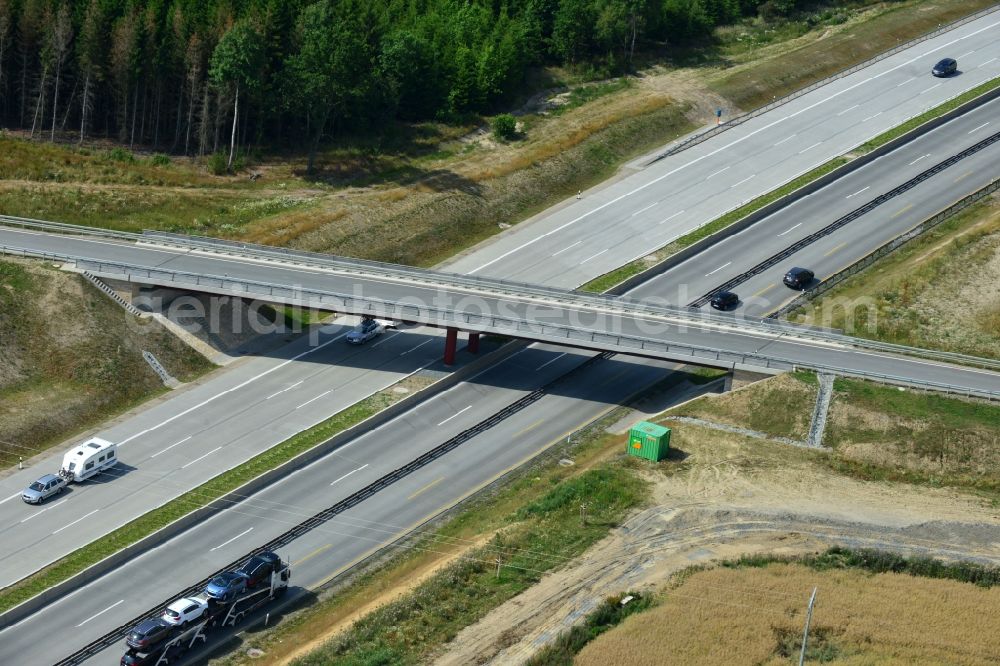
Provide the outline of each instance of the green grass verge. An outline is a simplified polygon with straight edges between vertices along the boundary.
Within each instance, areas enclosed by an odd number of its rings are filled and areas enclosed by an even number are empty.
[[[543,574],[579,554],[602,537],[647,497],[646,483],[623,467],[613,464],[584,472],[557,485],[540,497],[507,514],[506,525],[486,546],[474,550],[433,576],[403,598],[385,605],[359,619],[346,631],[310,654],[296,660],[294,664],[420,664],[432,651],[455,636],[459,630],[482,618],[489,611],[536,583]],[[580,507],[584,503],[588,506],[586,523],[581,521]],[[500,556],[502,564],[500,575],[496,574],[495,559]]]
[[[1000,76],[982,84],[928,111],[913,118],[861,145],[855,152],[861,154],[868,153],[929,121],[939,117],[984,94],[1000,87]]]
[[[842,166],[851,160],[846,157],[837,157],[780,187],[765,194],[742,206],[679,238],[655,252],[656,257],[661,261],[705,238],[724,229],[730,225]],[[855,154],[866,154],[931,120],[941,116],[967,102],[1000,86],[1000,78],[995,78],[906,122],[881,134],[851,152]],[[581,286],[580,291],[602,293],[651,267],[650,263],[641,258],[600,276]]]
[[[946,562],[929,557],[907,557],[896,553],[872,549],[852,549],[835,545],[822,553],[799,556],[786,556],[771,554],[760,554],[746,555],[734,560],[721,561],[719,565],[727,568],[764,567],[776,563],[789,563],[802,564],[818,571],[846,569],[860,569],[874,574],[899,573],[928,578],[952,580],[988,588],[1000,585],[1000,568],[967,561]]]
[[[779,187],[729,212],[668,244],[655,252],[662,260],[715,233],[804,186],[820,178],[848,162],[846,157],[837,157]],[[641,258],[606,274],[598,277],[579,288],[583,291],[594,292],[603,292],[620,283],[642,272],[650,265]]]
[[[190,513],[210,503],[260,475],[273,469],[303,452],[372,416],[401,397],[386,389],[336,414],[325,421],[296,435],[240,465],[130,522],[107,535],[77,550],[30,576],[0,591],[0,612],[6,611]]]
[[[524,666],[564,666],[573,664],[573,656],[578,653],[590,642],[605,632],[615,627],[629,616],[647,609],[654,605],[653,597],[635,591],[607,598],[579,624],[562,633],[533,656],[524,662]],[[627,596],[633,597],[624,607],[621,602]]]

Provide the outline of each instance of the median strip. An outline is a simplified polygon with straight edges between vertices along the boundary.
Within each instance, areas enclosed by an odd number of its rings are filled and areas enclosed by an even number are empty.
[[[389,387],[345,409],[319,424],[292,437],[253,458],[141,516],[103,537],[79,549],[20,581],[0,591],[0,612],[5,612],[161,529],[181,518],[218,500],[252,480],[375,415],[401,400],[404,395],[395,392]]]
[[[726,229],[743,219],[817,181],[859,157],[866,155],[907,134],[916,130],[941,117],[1000,88],[1000,76],[971,89],[881,134],[844,155],[833,159],[775,189],[711,221],[671,242],[647,256],[657,256],[656,264],[661,263],[692,245]],[[580,291],[603,293],[649,270],[655,265],[643,258],[639,258],[582,285]]]

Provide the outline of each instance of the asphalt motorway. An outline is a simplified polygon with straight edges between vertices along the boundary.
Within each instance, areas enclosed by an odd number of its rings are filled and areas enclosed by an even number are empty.
[[[25,505],[20,499],[21,491],[42,473],[58,471],[64,450],[57,450],[28,468],[0,479],[0,586],[7,586],[86,543],[218,475],[370,395],[441,359],[441,332],[430,328],[393,332],[362,348],[348,344],[342,338],[352,327],[346,322],[323,326],[313,341],[307,336],[252,362],[243,362],[208,381],[181,392],[101,431],[99,435],[120,444],[119,466],[84,484],[71,484],[66,492],[40,506]]]
[[[326,457],[149,552],[0,634],[0,664],[49,665],[161,601],[166,601],[181,588],[209,574],[317,512],[354,493],[395,468],[477,423],[482,414],[469,409],[473,404],[491,414],[583,363],[589,355],[535,346],[428,401],[395,420],[356,439]],[[279,553],[293,563],[292,584],[303,593],[404,534],[491,480],[502,471],[517,466],[551,442],[565,437],[575,427],[670,373],[670,364],[638,362],[619,357],[580,369],[569,381],[555,384],[548,395],[355,507],[294,541]],[[124,649],[123,644],[97,657],[94,663],[113,663]],[[556,554],[542,554],[538,557],[559,559]],[[59,641],[45,640],[57,633]]]
[[[326,270],[228,258],[199,252],[128,244],[110,240],[43,234],[30,231],[0,229],[0,244],[13,247],[29,244],[37,250],[131,263],[137,265],[207,275],[218,275],[220,263],[225,265],[229,279],[267,282],[303,290],[313,289],[390,302],[485,316],[476,322],[489,332],[592,349],[614,351],[683,362],[687,361],[727,368],[734,363],[789,369],[794,366],[834,369],[843,374],[877,375],[913,385],[949,385],[959,391],[1000,392],[1000,373],[894,355],[797,337],[787,332],[762,331],[742,326],[737,322],[721,324],[636,313],[622,314],[613,309],[594,306],[538,302],[534,300],[385,279],[380,275],[341,274]],[[705,349],[692,354],[685,345]],[[315,305],[304,298],[302,305]]]
[[[995,12],[941,35],[923,42],[811,92],[611,184],[601,186],[540,219],[517,225],[481,248],[446,265],[448,270],[571,288],[647,254],[752,199],[837,156],[964,91],[1000,75],[1000,13]],[[929,71],[943,57],[957,58],[960,73],[950,78],[934,78]]]
[[[994,13],[887,59],[770,112],[553,212],[536,222],[517,226],[498,240],[452,263],[449,270],[481,272],[571,288],[658,246],[687,229],[699,226],[721,212],[820,162],[963,90],[996,75],[997,17]],[[431,342],[404,357],[394,346],[370,347],[353,356],[359,366],[342,368],[343,359],[296,347],[264,358],[246,359],[239,367],[216,375],[97,435],[128,442],[124,461],[144,459],[143,468],[131,471],[130,487],[146,479],[143,492],[132,492],[133,499],[165,493],[148,490],[161,475],[170,474],[177,493],[201,483],[200,472],[211,473],[230,467],[275,444],[282,437],[331,416],[345,406],[414,371],[441,352],[439,342]],[[75,507],[91,487],[74,488],[72,502],[33,512],[13,497],[32,480],[58,467],[60,452],[0,481],[0,528],[8,538],[33,544],[32,558],[16,558],[17,545],[0,544],[0,584],[5,584],[139,515],[130,502],[118,501],[114,484],[95,492],[82,512]],[[233,422],[219,395],[241,405],[255,405],[254,419],[267,424],[235,443],[228,434]],[[961,73],[949,80],[929,78],[930,63],[942,54],[958,55]],[[832,133],[819,146],[791,149],[816,132]],[[285,390],[287,399],[305,396],[292,413],[282,401],[266,397]],[[176,469],[212,451],[205,464]],[[177,454],[184,459],[178,466],[160,466]],[[186,424],[197,420],[199,437]],[[394,363],[395,373],[380,369]],[[409,333],[398,342],[409,344]],[[291,360],[277,372],[274,367]],[[364,366],[374,373],[358,372]]]
[[[924,135],[769,216],[740,233],[722,241],[631,291],[630,297],[665,300],[676,305],[685,305],[740,276],[748,267],[760,264],[785,248],[813,234],[825,226],[999,130],[1000,100],[994,100]],[[938,172],[916,186],[736,286],[728,287],[742,297],[737,312],[748,317],[762,317],[798,295],[782,284],[782,276],[793,265],[812,269],[821,281],[957,201],[973,193],[1000,176],[1000,141]]]
[[[536,272],[530,269],[518,268],[518,266],[524,263],[519,256],[517,252],[509,254],[512,257],[510,265],[511,269],[510,271],[499,270],[504,264],[505,266],[506,258],[504,261],[491,264],[496,271],[496,274],[503,275],[509,277],[517,276],[520,270],[520,277],[540,281],[550,282],[545,279],[541,272]],[[607,239],[592,234],[588,235],[582,232],[580,235],[573,235],[574,240],[561,246],[557,244],[553,248],[560,248],[566,245],[574,245],[574,251],[585,249],[585,247],[593,248],[592,253],[604,250],[608,247],[607,243]],[[912,96],[911,103],[909,106],[903,105],[907,108],[894,108],[882,114],[883,116],[887,113],[912,115],[914,110],[913,108],[914,104],[922,104],[933,101],[937,95],[945,92],[939,88],[934,89],[925,93],[920,90],[915,90],[916,94]],[[574,265],[581,266],[584,264],[589,264],[581,271],[586,274],[581,280],[575,277],[565,282],[565,286],[571,286],[576,283],[592,277],[607,269],[603,269],[603,261],[612,259],[610,257],[605,257],[599,261],[595,259],[593,262],[582,261]],[[732,148],[726,142],[734,138],[738,138],[735,132],[739,132],[740,128],[737,128],[721,135],[718,142],[714,139],[707,142],[702,146],[708,146],[708,144],[712,144],[717,147],[724,144],[728,147],[724,149],[729,150]],[[630,211],[626,211],[628,219],[632,219],[633,215],[637,219],[633,221],[639,222],[638,218],[642,217],[647,212],[640,212],[640,206],[635,205],[627,198],[619,202],[615,202],[617,206],[619,203],[623,206],[630,206],[632,207]],[[257,390],[262,392],[266,391],[278,390],[284,387],[280,382],[273,384],[268,380],[264,380],[259,383]],[[762,179],[759,188],[755,178],[748,182],[758,193],[763,192],[766,188]],[[766,114],[760,118],[770,117],[773,119],[787,113],[790,107],[783,107],[778,114]],[[95,619],[83,626],[94,626],[94,623],[100,623],[104,625],[105,630],[110,626],[115,626],[110,623],[104,623],[103,620]],[[619,240],[630,233],[628,230],[620,230],[614,233],[615,241]],[[474,405],[473,409],[469,409],[470,417],[472,412],[478,412],[481,416],[486,412],[479,410],[479,405]],[[986,73],[986,67],[987,69],[991,64],[985,61],[989,59],[987,57],[979,68],[984,70],[980,73]],[[536,227],[532,233],[543,234],[548,233],[544,227]],[[256,538],[252,534],[252,532],[242,539],[244,544]],[[816,115],[821,118],[825,112],[823,107],[817,107]],[[653,246],[651,241],[641,240],[646,250]],[[613,262],[616,265],[622,262],[625,258],[616,255]],[[3,636],[3,640],[0,640],[0,646],[8,641],[8,632],[4,632]],[[984,39],[982,31],[981,32],[968,39]],[[642,235],[642,229],[649,226],[648,221],[644,228],[641,224],[638,232],[632,232],[636,235]],[[145,593],[136,596],[142,597],[142,600],[146,602],[146,606],[151,601],[145,597]],[[518,234],[525,233],[530,227],[526,227],[523,229],[517,229]],[[971,80],[968,78],[962,81],[962,86],[970,87],[965,84],[970,82]],[[493,261],[493,255],[485,256],[484,261]],[[810,115],[812,112],[812,108],[806,111],[799,115]],[[368,351],[370,356],[373,357],[378,353],[369,349]],[[211,450],[212,446],[207,448],[203,448],[200,452],[203,453]],[[192,577],[186,575],[180,580],[191,580]],[[559,250],[555,249],[551,249],[550,252],[554,254],[558,254]],[[603,226],[610,227],[611,225],[606,219]],[[862,118],[861,121],[869,123],[874,121],[872,120],[866,120]],[[866,132],[875,126],[869,125],[867,129],[863,130]],[[922,76],[925,74],[921,66],[920,75]],[[554,282],[549,283],[562,284],[558,279]],[[948,81],[958,81],[960,77],[958,77]],[[546,238],[552,238],[558,234],[554,234],[550,236],[546,236]],[[316,555],[314,559],[321,559],[321,555]],[[969,74],[969,71],[964,71],[962,76]],[[746,189],[747,184],[744,184],[739,187]],[[488,250],[495,255],[497,250]],[[560,274],[555,277],[561,277],[561,271],[554,271]],[[970,26],[966,26],[963,30],[970,30]],[[690,154],[687,150],[680,155]],[[790,142],[797,140],[794,137],[788,141]],[[245,545],[245,548],[252,547],[252,543],[249,545]],[[960,65],[964,65],[964,59],[960,61]],[[12,663],[23,663],[23,658],[20,662],[16,661]],[[905,82],[904,85],[910,85],[911,82]],[[97,534],[97,529],[95,528],[93,534]],[[929,46],[929,43],[921,46],[925,47]],[[441,350],[439,346],[435,354]],[[42,520],[41,516],[34,520]],[[574,274],[581,273],[578,269]],[[339,542],[337,545],[338,548],[342,546]],[[990,44],[989,39],[984,44]],[[579,238],[579,243],[575,243],[577,238]],[[71,624],[67,627],[72,627],[76,625]],[[595,379],[594,382],[599,382],[599,379]],[[161,577],[158,577],[159,580],[165,580]],[[428,345],[428,347],[434,347],[433,343],[432,345]],[[452,269],[456,269],[456,267],[452,265]],[[301,579],[297,579],[297,583],[301,581]],[[46,663],[48,662],[42,661],[38,663]],[[736,183],[735,179],[730,182]],[[962,66],[963,71],[967,69]],[[509,239],[513,234],[507,236]],[[193,467],[189,467],[188,470],[193,469]],[[548,401],[547,397],[543,402]],[[44,643],[46,641],[42,640],[40,642]],[[238,539],[235,543],[241,541]],[[807,150],[805,154],[809,154]],[[695,187],[696,191],[699,188]],[[505,239],[505,242],[510,242]],[[369,360],[375,361],[370,358]],[[320,394],[322,391],[318,391]],[[950,96],[951,92],[948,93]],[[713,179],[705,179],[709,180]]]

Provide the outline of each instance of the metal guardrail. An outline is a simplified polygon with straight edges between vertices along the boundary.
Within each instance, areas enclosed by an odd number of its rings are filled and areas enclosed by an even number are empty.
[[[620,296],[591,294],[498,279],[438,272],[379,262],[341,257],[203,237],[192,237],[162,232],[148,232],[141,234],[114,232],[67,224],[4,216],[0,216],[0,224],[71,234],[98,235],[128,242],[165,238],[170,240],[162,244],[213,251],[219,248],[234,256],[257,258],[279,257],[294,265],[318,266],[341,273],[373,277],[393,276],[399,280],[432,286],[479,290],[495,295],[508,295],[521,300],[534,295],[554,303],[595,309],[608,314],[678,319],[681,325],[712,325],[765,334],[793,336],[800,339],[821,341],[884,353],[918,357],[1000,370],[1000,361],[952,353],[933,351],[855,338],[823,329],[818,329],[772,319],[736,319],[732,316],[686,307],[653,304],[643,300]],[[93,260],[69,255],[52,255],[54,259],[87,262]],[[147,267],[119,264],[141,272]],[[229,280],[216,276],[204,275],[205,280]],[[259,281],[262,286],[288,288]],[[24,248],[10,248],[18,252],[33,252]],[[207,284],[196,281],[187,283],[201,287]]]
[[[947,392],[1000,400],[1000,391],[975,390],[942,382],[916,380],[894,375],[826,366],[759,352],[745,353],[705,346],[666,341],[636,335],[590,330],[565,324],[458,312],[440,308],[403,304],[328,291],[293,287],[224,276],[208,276],[164,269],[154,269],[117,262],[99,261],[68,255],[12,248],[6,248],[18,254],[72,263],[77,267],[108,277],[175,286],[182,288],[260,298],[358,314],[366,314],[445,327],[453,327],[605,351],[687,361],[724,367],[745,366],[782,370],[800,367]]]
[[[813,233],[786,247],[754,266],[713,289],[689,304],[695,307],[707,304],[714,295],[722,291],[729,290],[772,267],[781,261],[791,256],[820,239],[829,235],[853,221],[869,213],[883,204],[912,189],[922,182],[959,162],[1000,141],[999,131],[960,152],[945,159],[889,191],[878,196]]]
[[[802,307],[812,300],[826,293],[850,277],[865,270],[880,259],[895,251],[907,243],[968,207],[1000,189],[1000,177],[979,190],[961,199],[943,210],[881,246],[847,267],[829,277],[814,288],[802,293],[779,309],[768,315],[771,319],[782,317]]]
[[[1000,10],[1000,5],[994,5],[929,32],[905,43],[892,48],[858,64],[851,66],[763,106],[735,117],[721,124],[682,140],[655,157],[646,164],[648,166],[662,159],[699,144],[729,129],[737,126],[813,91],[908,49],[918,44],[938,36],[963,25]]]

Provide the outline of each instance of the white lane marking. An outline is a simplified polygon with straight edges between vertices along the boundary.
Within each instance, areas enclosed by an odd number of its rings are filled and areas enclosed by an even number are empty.
[[[95,509],[87,514],[52,532],[52,536],[84,520],[90,516],[98,512],[100,509]]]
[[[995,57],[980,64],[977,68],[980,68],[997,60],[999,58]]]
[[[366,464],[343,475],[335,480],[330,484],[331,486],[348,477],[355,473],[364,469],[370,465]]]
[[[916,77],[912,77],[896,85],[897,88],[907,84],[908,83],[914,80],[915,80]]]
[[[922,155],[911,162],[907,165],[912,165],[916,163],[925,158],[930,156],[930,154],[924,154],[926,155]]]
[[[471,404],[458,412],[439,423],[436,425],[440,426],[459,416],[461,414],[470,409],[471,409]]]
[[[754,178],[756,174],[754,174],[730,186],[730,189],[734,188],[745,183]]]
[[[787,229],[787,230],[776,235],[778,236],[782,236],[792,231],[798,227],[803,223],[800,222]]]
[[[730,261],[709,273],[705,275],[707,277],[712,275],[722,270],[731,264],[732,262]]]
[[[654,203],[631,214],[633,215],[630,216],[634,217],[656,206],[659,202],[654,202]]]
[[[88,618],[76,626],[77,628],[81,627],[88,622],[92,620],[106,612],[109,611],[124,602],[124,599],[122,599],[103,610]]]
[[[393,333],[386,336],[381,340],[377,343],[371,346],[371,348],[375,348],[384,343],[392,339],[401,333],[401,331],[397,331]]]
[[[780,145],[794,138],[798,134],[793,134],[772,145],[776,146]]]
[[[189,462],[181,467],[182,470],[200,461],[212,454],[216,452],[222,448],[222,446],[220,446],[210,451],[198,458]]]
[[[300,380],[294,384],[284,389],[278,391],[266,397],[265,400],[269,400],[274,397],[283,393],[291,390],[302,384],[305,380]]]
[[[970,55],[971,55],[977,51],[974,50],[967,53],[960,55],[957,59],[959,60]]]
[[[990,124],[990,122],[988,121],[968,132],[968,134],[970,134]]]
[[[786,116],[777,119],[732,141],[675,168],[576,217],[550,231],[535,237],[466,273],[474,274],[521,250],[563,230],[600,211],[615,204],[625,198],[654,185],[680,171],[718,154],[782,123],[805,113],[859,87],[896,71],[926,57],[932,53],[942,50],[960,41],[971,38],[1000,25],[1000,21],[996,21],[979,29],[938,46],[884,71],[857,82]]]
[[[299,409],[316,401],[332,392],[332,389],[328,390],[321,394],[297,406],[296,409]]]
[[[6,498],[2,500],[0,500],[0,504],[2,504],[13,499],[21,496],[20,492]]]
[[[707,176],[705,180],[709,180],[715,176],[724,172],[730,168],[730,166],[727,166]]]
[[[852,194],[846,196],[847,199],[851,198],[857,195],[862,193],[867,190],[870,189],[870,186],[867,186]]]
[[[862,120],[862,122],[866,122],[875,118],[881,115],[882,115],[882,111],[879,112],[871,116],[867,117]]]
[[[580,244],[584,241],[580,240],[567,246],[560,250],[554,253],[553,256],[556,256]]]
[[[24,523],[51,509],[61,505],[65,503],[65,500],[61,500],[63,501],[56,502],[47,507],[36,512],[24,519],[20,521],[20,525]]]
[[[802,150],[797,153],[800,155],[822,144],[822,142],[818,142]]]
[[[536,372],[565,356],[569,352],[565,352],[558,355],[552,359],[544,363],[536,368]]]
[[[303,357],[318,351],[346,336],[346,332],[320,345],[309,349],[287,360],[272,368],[262,372],[231,388],[223,391],[149,428],[144,429],[133,435],[120,441],[119,446],[123,445],[130,441],[147,433],[157,429],[198,409],[229,393],[236,391],[273,372]]]
[[[859,107],[860,105],[861,104],[856,104],[836,114],[837,116],[841,116]]]
[[[189,436],[177,442],[150,456],[152,459],[171,449],[191,439],[193,436]]]
[[[248,529],[225,542],[217,546],[210,549],[210,552],[220,549],[231,543],[237,539],[245,535],[254,529],[253,527],[248,528]]]
[[[400,356],[408,354],[413,351],[433,341],[430,339],[418,344],[410,349],[401,353],[400,352]]]
[[[581,265],[607,252],[610,248],[607,248],[587,258],[580,262],[580,266]]]
[[[938,83],[934,85],[921,91],[920,94],[923,94],[928,92],[941,86],[943,84],[939,83]]]
[[[663,224],[668,221],[680,215],[686,211],[682,210],[681,210],[669,216],[658,223],[659,224]]]

